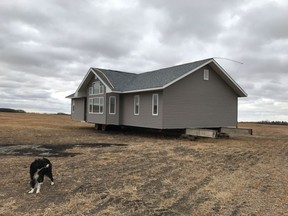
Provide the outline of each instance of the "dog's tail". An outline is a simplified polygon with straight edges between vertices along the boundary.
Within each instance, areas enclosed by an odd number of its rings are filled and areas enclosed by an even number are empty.
[[[47,164],[47,165],[39,169],[38,170],[37,172],[41,171],[41,170],[49,167],[50,165],[51,164]]]

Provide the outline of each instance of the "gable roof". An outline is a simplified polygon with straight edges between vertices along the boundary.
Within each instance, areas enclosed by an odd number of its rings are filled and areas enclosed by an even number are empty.
[[[218,75],[236,92],[239,97],[246,97],[247,93],[239,86],[219,64],[212,58],[202,60],[184,64],[161,69],[138,74],[98,68],[90,68],[84,79],[76,91],[74,96],[70,95],[69,99],[77,96],[77,92],[88,82],[88,77],[91,81],[91,75],[94,74],[110,89],[110,92],[128,93],[135,92],[157,90],[163,89],[171,85],[181,79],[187,76],[201,68],[209,64]]]
[[[110,80],[114,87],[114,91],[127,92],[134,91],[147,90],[164,87],[166,85],[184,75],[188,72],[193,70],[197,68],[212,59],[208,59],[195,62],[180,65],[162,69],[152,71],[138,74],[132,73],[122,72],[97,68],[96,70],[99,70],[104,73],[109,80]]]

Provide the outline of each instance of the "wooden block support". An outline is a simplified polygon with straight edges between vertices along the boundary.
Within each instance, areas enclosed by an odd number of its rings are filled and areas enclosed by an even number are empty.
[[[216,138],[217,136],[217,132],[216,130],[204,129],[197,129],[187,128],[186,130],[186,134],[193,136],[205,137],[212,138]]]
[[[225,133],[229,135],[252,135],[253,132],[252,129],[238,128],[224,128],[224,127],[220,129],[221,134],[222,133]]]

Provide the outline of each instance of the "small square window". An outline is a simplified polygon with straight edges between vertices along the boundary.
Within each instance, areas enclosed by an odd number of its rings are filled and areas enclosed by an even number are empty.
[[[208,69],[204,69],[204,78],[203,76],[204,80],[209,80],[209,70]]]

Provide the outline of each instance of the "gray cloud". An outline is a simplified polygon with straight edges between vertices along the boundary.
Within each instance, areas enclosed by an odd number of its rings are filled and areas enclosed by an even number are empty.
[[[142,1],[143,5],[148,5],[151,7],[158,8],[166,17],[166,21],[163,26],[160,27],[162,35],[162,39],[167,40],[172,40],[176,43],[181,43],[192,38],[196,38],[202,40],[208,41],[215,40],[216,36],[225,28],[221,22],[221,16],[226,10],[230,10],[234,7],[238,5],[240,1],[224,1],[220,0],[212,1],[205,0],[196,2],[196,1],[183,0],[181,3],[171,0],[166,1],[164,0],[158,0],[154,1]]]
[[[240,120],[261,120],[265,119],[276,120],[288,120],[286,96],[288,92],[287,82],[288,54],[288,30],[286,26],[288,3],[284,0],[225,1],[221,0],[210,1],[206,0],[200,1],[182,0],[178,1],[166,0],[102,0],[98,1],[88,0],[25,0],[0,1],[0,107],[8,107],[47,112],[70,112],[70,101],[63,98],[75,90],[90,67],[100,67],[135,72],[140,72],[192,61],[209,57],[223,57],[244,62],[243,66],[230,60],[216,59],[245,90],[249,94],[249,98],[240,98],[239,103],[239,114]]]
[[[243,15],[242,21],[241,25],[249,32],[253,32],[255,37],[257,37],[259,41],[269,42],[271,40],[283,39],[287,39],[288,35],[288,30],[286,27],[286,21],[288,18],[288,14],[286,13],[287,9],[287,4],[286,6],[280,5],[276,3],[271,1],[266,4],[247,11],[247,13]]]

